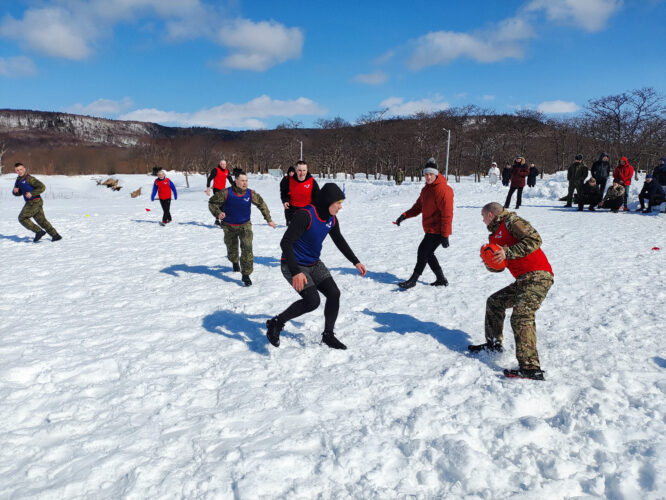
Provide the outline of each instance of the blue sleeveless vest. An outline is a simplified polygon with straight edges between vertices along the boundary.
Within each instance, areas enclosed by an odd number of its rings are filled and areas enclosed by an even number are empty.
[[[224,220],[227,224],[236,225],[241,225],[251,220],[251,209],[252,191],[248,188],[243,195],[239,195],[233,192],[233,190],[230,186],[227,190],[227,196],[223,208],[226,215]]]
[[[17,179],[16,184],[15,182],[15,187],[19,187],[21,191],[26,202],[34,199],[38,199],[40,198],[39,194],[30,198],[28,198],[25,196],[27,192],[32,192],[35,188],[26,181],[30,178],[29,174],[22,179]]]
[[[313,205],[309,205],[303,208],[310,213],[311,221],[308,228],[294,244],[293,249],[296,260],[299,265],[307,266],[311,266],[318,263],[322,247],[323,241],[334,226],[336,220],[334,216],[330,216],[327,221],[319,218]]]

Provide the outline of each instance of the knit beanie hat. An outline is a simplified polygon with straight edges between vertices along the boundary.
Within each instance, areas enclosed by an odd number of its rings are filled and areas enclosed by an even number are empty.
[[[426,163],[426,164],[423,171],[424,174],[432,174],[436,175],[439,174],[438,167],[436,161],[432,156]]]

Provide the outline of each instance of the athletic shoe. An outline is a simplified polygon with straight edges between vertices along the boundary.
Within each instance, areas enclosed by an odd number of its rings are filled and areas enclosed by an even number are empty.
[[[398,283],[399,288],[408,289],[412,288],[415,286],[417,282],[417,278],[411,278],[403,282]]]
[[[322,335],[322,342],[332,349],[346,350],[348,348],[336,338],[333,332],[324,332]]]
[[[42,230],[41,230],[37,232],[34,237],[33,242],[38,242],[46,233],[46,231]]]
[[[542,381],[545,380],[543,371],[540,369],[524,369],[512,370],[504,369],[504,375],[508,378],[518,378],[525,379],[538,380]]]
[[[430,283],[430,286],[448,286],[448,280],[444,277],[440,277],[442,278],[437,278],[435,282]]]
[[[280,333],[284,326],[279,320],[277,316],[275,316],[266,322],[267,330],[267,337],[270,343],[275,347],[279,347],[280,343]]]

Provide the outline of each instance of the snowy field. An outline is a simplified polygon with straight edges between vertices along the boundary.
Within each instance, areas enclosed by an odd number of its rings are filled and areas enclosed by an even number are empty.
[[[339,217],[343,234],[369,271],[363,279],[328,240],[322,254],[342,292],[337,334],[350,349],[338,352],[320,345],[324,307],[287,325],[279,350],[267,344],[264,322],[299,297],[281,276],[279,241],[285,229],[276,178],[250,176],[250,185],[265,198],[279,227],[272,230],[253,207],[255,269],[252,287],[244,288],[227,259],[222,233],[208,211],[204,176],[191,177],[189,190],[182,175],[170,174],[181,196],[172,203],[173,224],[160,228],[160,204],[148,201],[153,177],[120,175],[120,193],[96,185],[91,177],[36,176],[46,184],[45,213],[64,239],[54,244],[47,235],[38,245],[16,219],[23,202],[11,194],[15,175],[0,176],[1,317],[0,366],[0,498],[242,498],[333,498],[666,499],[666,307],[666,215],[565,210],[557,199],[567,191],[562,172],[526,189],[520,214],[536,227],[555,272],[555,283],[537,316],[539,350],[546,382],[504,379],[501,368],[517,368],[508,316],[504,354],[469,357],[466,345],[482,342],[486,296],[511,282],[510,273],[492,274],[484,269],[477,252],[488,236],[479,211],[484,203],[504,200],[507,188],[451,179],[456,204],[450,248],[436,251],[451,286],[434,288],[429,268],[416,288],[401,292],[395,283],[410,277],[422,231],[419,217],[397,227],[390,222],[413,204],[422,186],[418,183],[337,180],[348,196]],[[132,200],[128,193],[140,186],[145,194]],[[633,209],[642,179],[632,187]]]

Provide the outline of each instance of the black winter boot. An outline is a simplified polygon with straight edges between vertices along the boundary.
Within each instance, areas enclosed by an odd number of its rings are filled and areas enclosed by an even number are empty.
[[[33,242],[38,242],[46,233],[46,231],[42,230],[41,230],[37,232],[34,237]]]
[[[250,275],[243,274],[242,277],[242,282],[243,282],[245,286],[251,286],[252,284],[252,282],[249,276]]]
[[[408,289],[412,288],[416,285],[418,277],[414,275],[412,275],[409,279],[403,282],[398,283],[399,288]]]
[[[545,380],[543,371],[540,369],[524,369],[512,370],[504,369],[504,375],[508,378],[520,378],[525,379],[538,380],[542,381]]]
[[[58,241],[62,239],[62,236],[57,233],[52,236],[52,240],[53,242]]]
[[[468,349],[471,353],[486,352],[492,353],[495,352],[503,352],[503,348],[501,343],[496,341],[487,341],[486,343],[477,345],[469,345]]]
[[[441,269],[439,269],[439,270],[435,272],[436,280],[433,282],[429,284],[432,286],[448,286],[448,282]]]
[[[235,263],[232,263],[234,273],[235,272],[240,272],[241,270],[240,266],[238,262],[233,262]]]
[[[280,343],[280,333],[284,326],[280,321],[277,316],[275,316],[266,322],[267,330],[267,337],[270,343],[275,347],[279,347]]]
[[[322,342],[332,349],[336,349],[345,350],[347,349],[346,345],[345,345],[336,338],[333,332],[328,332],[324,331],[322,335]]]

